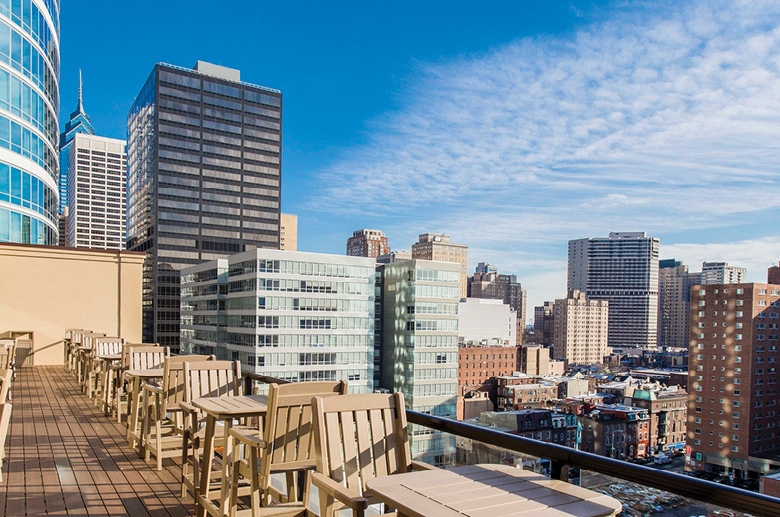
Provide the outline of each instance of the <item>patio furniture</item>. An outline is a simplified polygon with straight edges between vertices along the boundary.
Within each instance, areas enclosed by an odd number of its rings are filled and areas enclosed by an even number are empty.
[[[139,427],[141,422],[140,414],[142,383],[161,378],[163,374],[163,366],[166,358],[170,357],[170,348],[154,346],[136,346],[128,345],[128,356],[129,368],[123,372],[123,378],[127,383],[127,438],[130,446],[134,449],[141,442],[142,432]]]
[[[109,373],[109,381],[111,384],[111,410],[115,412],[118,423],[122,423],[122,416],[127,414],[127,383],[124,377],[123,373],[131,367],[130,352],[131,348],[146,347],[162,349],[159,344],[153,343],[139,343],[132,344],[126,343],[122,351],[120,364],[112,363]]]
[[[411,460],[403,393],[389,394],[358,394],[326,398],[314,397],[312,404],[315,417],[316,472],[312,476],[313,485],[318,488],[320,497],[320,514],[324,517],[333,517],[340,509],[349,508],[355,516],[363,516],[368,505],[377,502],[366,490],[366,482],[375,478],[418,470],[429,470],[435,467]]]
[[[195,363],[184,362],[185,400],[192,402],[180,402],[185,418],[185,427],[182,439],[182,457],[181,496],[185,497],[188,491],[192,491],[198,511],[200,506],[199,494],[203,493],[208,497],[215,445],[224,445],[224,440],[215,438],[214,432],[217,419],[224,420],[226,438],[233,419],[248,416],[256,416],[265,412],[265,405],[261,404],[262,408],[253,407],[254,398],[242,397],[243,400],[234,400],[226,406],[218,397],[236,397],[242,395],[241,370],[239,361],[206,361]],[[207,416],[205,428],[201,426],[202,416]],[[255,412],[249,415],[242,413],[244,409]],[[190,466],[192,467],[192,476],[188,475]],[[232,414],[234,409],[240,412],[236,415]],[[204,452],[201,461],[201,448]]]
[[[334,382],[304,382],[279,385],[275,383],[269,385],[268,400],[265,424],[262,429],[236,428],[229,430],[234,442],[230,501],[232,514],[237,504],[239,476],[250,479],[250,493],[251,505],[249,515],[256,517],[260,516],[260,506],[268,507],[273,499],[282,503],[300,503],[301,510],[309,507],[309,473],[316,465],[312,427],[312,397],[317,396],[324,398],[346,394],[348,386],[346,381]],[[282,493],[271,485],[271,474],[284,473],[286,477],[286,493]],[[303,501],[298,498],[298,478],[300,473],[305,473]],[[246,449],[246,458],[239,458],[239,448],[243,445]]]
[[[168,457],[176,457],[181,455],[182,437],[184,429],[182,409],[179,402],[189,402],[185,397],[184,362],[214,361],[215,355],[187,355],[169,357],[165,359],[161,385],[155,385],[148,383],[143,385],[143,400],[142,409],[144,413],[144,432],[143,447],[145,454],[145,459],[148,463],[153,455],[156,459],[157,470],[162,470],[162,459]]]
[[[105,390],[103,386],[110,364],[121,359],[121,353],[125,342],[124,338],[118,337],[102,337],[94,339],[89,363],[90,367],[87,379],[87,395],[94,400],[95,406],[99,405],[104,398]]]
[[[588,517],[604,517],[616,515],[623,509],[621,503],[609,496],[535,473],[507,465],[487,464],[415,472],[411,472],[378,478],[369,479],[367,483],[368,493],[398,510],[399,517],[486,517],[511,515],[533,517],[546,515]]]
[[[12,407],[11,403],[2,403],[0,406],[0,482],[3,482],[2,469],[3,461],[5,458],[5,444],[9,428],[10,419]]]

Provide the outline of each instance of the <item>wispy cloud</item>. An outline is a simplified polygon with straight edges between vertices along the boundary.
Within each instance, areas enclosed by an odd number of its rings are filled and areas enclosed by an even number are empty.
[[[531,285],[550,283],[552,271],[559,272],[567,238],[604,235],[611,230],[642,230],[655,235],[670,234],[679,243],[715,239],[713,228],[745,226],[746,238],[777,234],[776,225],[755,221],[778,220],[780,205],[780,4],[766,0],[628,3],[571,36],[528,38],[479,56],[423,66],[412,79],[401,109],[371,123],[369,144],[345,152],[321,175],[316,209],[339,211],[359,225],[373,225],[407,241],[392,244],[407,249],[418,232],[442,230],[472,247],[472,261],[489,260]],[[723,244],[722,255],[710,259],[738,260],[737,244]],[[530,293],[534,302],[564,293],[538,287],[544,292]],[[527,264],[510,259],[522,252]],[[477,257],[477,249],[494,254]]]

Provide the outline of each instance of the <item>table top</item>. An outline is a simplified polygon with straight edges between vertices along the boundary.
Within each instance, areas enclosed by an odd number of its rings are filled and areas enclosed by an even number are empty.
[[[251,395],[249,396],[236,396],[206,397],[195,399],[191,402],[193,406],[197,407],[209,415],[219,419],[250,417],[264,414],[267,410],[267,395]]]
[[[369,480],[367,484],[370,493],[397,509],[401,515],[420,517],[434,515],[442,517],[499,517],[513,515],[525,515],[537,517],[573,515],[579,517],[597,517],[614,515],[622,509],[621,504],[617,500],[605,495],[528,471],[505,465],[494,465],[486,464],[392,475]]]
[[[157,368],[155,369],[146,369],[136,370],[138,369],[125,370],[124,373],[126,376],[144,378],[158,378],[163,376],[163,368]]]
[[[106,354],[102,355],[97,355],[98,359],[110,361],[122,360],[122,354]]]

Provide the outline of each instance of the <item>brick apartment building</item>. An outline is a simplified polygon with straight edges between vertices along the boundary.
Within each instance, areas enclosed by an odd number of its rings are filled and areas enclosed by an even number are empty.
[[[646,456],[649,444],[650,418],[646,409],[620,405],[583,406],[582,414],[578,417],[582,426],[582,450],[608,457],[627,460]]]
[[[780,433],[777,402],[780,323],[780,284],[743,283],[693,286],[691,294],[691,328],[689,354],[688,410],[687,441],[691,453],[687,460],[686,469],[733,473],[737,478],[752,477],[780,467]]]

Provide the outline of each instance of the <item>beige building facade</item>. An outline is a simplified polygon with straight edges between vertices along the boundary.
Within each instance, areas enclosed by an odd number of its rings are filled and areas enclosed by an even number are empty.
[[[0,289],[4,295],[0,299],[0,332],[20,330],[33,332],[33,346],[27,364],[40,365],[63,364],[63,339],[66,328],[81,328],[123,337],[129,342],[141,343],[142,309],[142,273],[144,254],[114,250],[88,250],[47,246],[1,243],[0,248]]]
[[[297,251],[298,215],[281,213],[280,216],[280,249],[282,250]]]
[[[437,234],[428,233],[419,235],[418,242],[412,245],[412,259],[416,259],[455,263],[460,264],[460,281],[459,298],[466,298],[468,293],[468,246],[463,244],[456,244],[452,243],[449,236],[444,234]]]
[[[554,358],[565,361],[569,364],[601,364],[607,354],[608,338],[609,303],[605,300],[590,300],[581,291],[573,291],[567,298],[556,300],[554,306],[554,331],[553,338]]]

